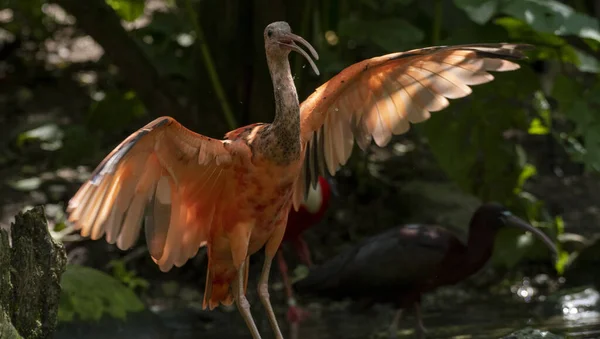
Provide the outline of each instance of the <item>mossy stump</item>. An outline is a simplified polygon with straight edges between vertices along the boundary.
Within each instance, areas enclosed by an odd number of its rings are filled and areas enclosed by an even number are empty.
[[[56,326],[58,309],[61,290],[60,283],[60,278],[66,267],[66,253],[62,244],[55,241],[50,235],[43,207],[39,206],[24,213],[19,213],[11,227],[12,246],[9,245],[9,235],[7,231],[0,229],[0,338],[10,339],[14,338],[41,339],[52,338]]]

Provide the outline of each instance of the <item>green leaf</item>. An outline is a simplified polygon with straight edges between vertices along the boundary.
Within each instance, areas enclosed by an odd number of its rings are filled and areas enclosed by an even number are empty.
[[[523,168],[518,178],[517,185],[514,190],[514,192],[518,194],[520,192],[521,192],[524,185],[527,180],[533,176],[537,174],[537,170],[535,166],[531,164],[526,164]]]
[[[589,169],[600,171],[600,124],[600,113],[597,108],[600,104],[600,84],[596,83],[593,87],[585,88],[572,79],[560,75],[556,80],[553,90],[553,96],[557,99],[559,112],[563,114],[569,119],[574,122],[576,127],[572,135],[565,133],[559,135],[560,139],[574,161],[581,162]],[[576,139],[581,137],[583,143]]]
[[[453,0],[456,6],[462,9],[466,12],[470,19],[478,24],[482,25],[488,22],[497,12],[499,0]]]
[[[597,59],[594,57],[578,49],[574,48],[573,50],[577,57],[578,61],[576,65],[579,70],[583,72],[596,73],[600,72],[600,67]]]
[[[549,133],[552,122],[550,111],[550,105],[542,91],[540,90],[535,92],[533,105],[539,117],[533,119],[529,127],[528,132],[530,134],[540,135],[544,135]]]
[[[534,135],[545,135],[549,133],[549,128],[543,125],[543,124],[539,118],[534,118],[531,123],[528,130],[528,133]]]
[[[556,0],[511,0],[506,2],[501,11],[506,14],[514,17],[525,22],[537,31],[563,36],[568,35],[575,35],[583,38],[587,38],[600,41],[600,32],[598,20],[585,14],[576,12],[574,9]]]
[[[135,20],[141,16],[144,12],[145,2],[144,0],[106,0],[106,3],[114,9],[119,15],[123,20],[130,22]]]
[[[140,311],[144,309],[144,305],[135,294],[131,290],[109,275],[103,272],[87,267],[76,265],[68,265],[66,270],[62,276],[61,281],[62,292],[59,309],[58,317],[60,321],[66,322],[74,320],[76,316],[85,321],[91,320],[96,321],[100,319],[104,314],[120,319],[125,319],[127,313]]]

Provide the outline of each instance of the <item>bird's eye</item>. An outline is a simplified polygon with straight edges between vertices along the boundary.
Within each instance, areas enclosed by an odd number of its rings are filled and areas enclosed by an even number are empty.
[[[272,30],[268,30],[267,33],[268,37],[272,37],[273,33],[273,31]]]

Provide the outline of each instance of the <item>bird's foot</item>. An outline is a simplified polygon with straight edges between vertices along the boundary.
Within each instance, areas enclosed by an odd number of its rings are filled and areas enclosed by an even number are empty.
[[[287,316],[288,322],[293,323],[299,323],[303,321],[309,317],[310,313],[307,311],[298,306],[292,305],[290,305],[288,309]]]

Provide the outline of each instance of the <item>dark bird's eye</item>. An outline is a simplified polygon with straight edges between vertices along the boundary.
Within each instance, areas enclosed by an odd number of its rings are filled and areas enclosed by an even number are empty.
[[[268,37],[271,37],[273,35],[273,31],[272,30],[268,30],[267,33]]]

